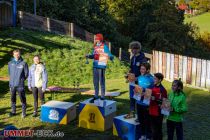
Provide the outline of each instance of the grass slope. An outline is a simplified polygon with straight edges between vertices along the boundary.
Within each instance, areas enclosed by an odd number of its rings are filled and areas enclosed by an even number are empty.
[[[90,53],[92,48],[92,44],[73,38],[52,34],[40,32],[35,31],[21,30],[17,28],[10,28],[12,29],[5,30],[0,32],[0,61],[1,61],[0,66],[0,76],[7,76],[7,64],[12,56],[12,50],[16,49],[18,48],[22,50],[24,60],[30,65],[32,64],[33,56],[38,53],[41,57],[47,68],[49,76],[49,85],[72,86],[75,82],[80,84],[89,83],[92,76],[92,60],[89,60],[90,64],[85,64],[86,60],[84,56],[88,53]],[[128,69],[116,58],[112,64],[111,60],[106,71],[106,75],[108,79],[111,78],[116,78],[123,74]],[[1,43],[1,40],[3,40],[3,43]]]
[[[185,22],[187,23],[191,22],[195,24],[200,28],[200,32],[202,33],[206,31],[206,32],[210,32],[210,13],[204,13],[204,14],[193,17],[188,18],[188,17],[185,18]]]

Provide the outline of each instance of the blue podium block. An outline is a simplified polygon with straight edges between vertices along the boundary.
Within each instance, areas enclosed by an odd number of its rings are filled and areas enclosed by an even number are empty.
[[[68,102],[54,101],[50,101],[41,106],[41,121],[44,122],[54,123],[61,124],[66,124],[75,119],[76,117],[76,105],[74,103]]]
[[[138,118],[125,119],[124,116],[126,115],[120,115],[122,116],[118,116],[114,118],[113,123],[113,135],[117,136],[124,140],[138,140],[140,137],[140,124],[135,121]],[[135,116],[137,116],[136,114]]]

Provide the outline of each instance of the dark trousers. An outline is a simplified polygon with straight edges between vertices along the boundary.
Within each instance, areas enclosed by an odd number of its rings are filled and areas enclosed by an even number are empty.
[[[105,69],[101,69],[95,68],[93,70],[93,80],[95,92],[95,97],[98,98],[99,92],[99,83],[100,81],[101,93],[101,97],[104,98],[105,94]]]
[[[12,113],[16,113],[16,93],[17,91],[20,98],[20,100],[22,104],[22,113],[25,114],[26,112],[26,99],[24,87],[11,87],[10,91],[11,89],[11,103]]]
[[[136,101],[134,98],[130,98],[130,111],[135,111]]]
[[[44,93],[42,92],[42,88],[40,88],[32,87],[32,91],[34,98],[34,112],[37,112],[38,108],[38,94],[40,94],[40,97],[39,95],[41,102],[41,104],[44,104],[45,100],[44,99]]]
[[[134,90],[135,86],[131,85],[129,85],[130,99],[130,111],[135,111],[136,100],[133,98],[134,94]]]
[[[167,120],[167,128],[168,140],[173,140],[175,129],[176,131],[177,140],[183,140],[183,127],[182,122],[178,122]]]
[[[162,140],[162,135],[163,137],[162,130],[162,125],[163,119],[163,115],[159,115],[161,116],[150,116],[150,121],[151,125],[152,135],[153,140]]]
[[[137,104],[137,112],[138,118],[140,125],[141,136],[146,136],[146,138],[150,139],[151,137],[151,131],[150,122],[150,118],[149,113],[148,106],[144,106],[144,105]]]

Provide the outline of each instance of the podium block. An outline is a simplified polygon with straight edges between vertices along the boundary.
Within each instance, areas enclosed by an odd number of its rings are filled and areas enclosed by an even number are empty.
[[[118,136],[122,139],[125,140],[138,140],[140,137],[140,124],[135,121],[137,118],[137,114],[136,116],[135,114],[136,118],[126,119],[123,117],[126,115],[120,115],[122,116],[118,116],[114,118],[113,123],[113,135]]]
[[[68,102],[54,101],[50,101],[41,106],[41,121],[46,122],[61,124],[66,124],[75,119],[76,117],[76,105],[74,103]]]
[[[103,131],[104,131],[112,127],[113,121],[114,116],[115,118],[116,112],[116,101],[108,100],[103,100],[103,101],[99,99],[94,102],[96,103],[90,103],[90,100],[93,98],[89,99],[88,99],[82,102],[80,102],[79,107],[79,127],[81,127],[94,130]],[[103,102],[104,102],[104,104],[100,103]]]

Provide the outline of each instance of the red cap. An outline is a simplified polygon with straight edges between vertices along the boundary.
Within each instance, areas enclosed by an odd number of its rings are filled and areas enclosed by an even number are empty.
[[[95,36],[95,40],[98,40],[103,41],[103,35],[99,33],[100,34],[96,34]]]

